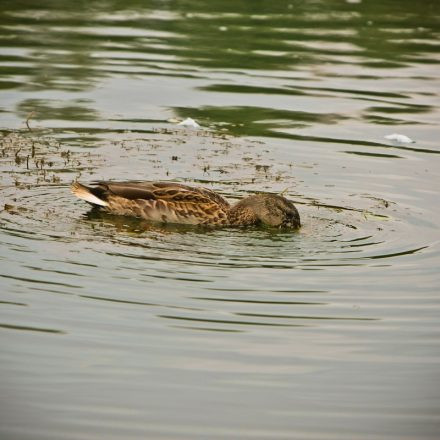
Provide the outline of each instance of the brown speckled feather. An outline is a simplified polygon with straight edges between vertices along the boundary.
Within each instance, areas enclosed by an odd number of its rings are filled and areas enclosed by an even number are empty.
[[[229,208],[229,204],[226,200],[216,193],[208,189],[204,188],[192,187],[182,184],[170,182],[119,182],[99,181],[97,187],[100,188],[106,193],[122,197],[126,199],[162,200],[170,202],[180,202],[204,204],[214,203],[223,208]]]
[[[120,215],[130,215],[153,221],[188,224],[222,225],[227,223],[227,213],[229,209],[229,203],[218,194],[205,188],[196,188],[176,183],[160,182],[117,182],[99,181],[94,188],[81,186],[91,192],[95,196],[106,203],[106,208],[109,212]]]

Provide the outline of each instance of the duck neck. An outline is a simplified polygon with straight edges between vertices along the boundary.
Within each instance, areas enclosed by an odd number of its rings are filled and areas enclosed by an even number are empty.
[[[252,207],[248,206],[245,199],[238,202],[233,206],[231,208],[228,213],[228,220],[231,225],[244,225],[242,226],[258,224],[259,220],[255,212]]]

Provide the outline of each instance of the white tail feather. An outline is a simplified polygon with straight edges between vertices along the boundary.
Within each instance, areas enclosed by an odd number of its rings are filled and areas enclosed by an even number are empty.
[[[96,196],[90,192],[88,188],[84,186],[77,182],[74,182],[71,186],[71,192],[76,196],[79,198],[95,205],[104,206],[108,206],[108,203],[103,200],[100,199]]]

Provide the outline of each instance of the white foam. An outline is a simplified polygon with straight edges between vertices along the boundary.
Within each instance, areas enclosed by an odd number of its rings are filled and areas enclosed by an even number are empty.
[[[412,143],[414,142],[412,139],[405,135],[394,133],[395,134],[386,135],[385,138],[389,140],[395,141],[401,143]]]
[[[200,127],[200,126],[196,121],[191,118],[186,118],[186,119],[178,124],[178,125],[183,126],[191,127],[196,128]]]

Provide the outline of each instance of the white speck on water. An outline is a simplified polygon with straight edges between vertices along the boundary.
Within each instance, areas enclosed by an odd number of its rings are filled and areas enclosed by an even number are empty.
[[[191,118],[186,118],[186,119],[178,124],[178,125],[182,126],[191,127],[197,128],[201,126],[196,122],[196,121]]]
[[[395,134],[386,135],[385,138],[389,140],[395,141],[401,143],[412,143],[414,142],[412,139],[405,135],[394,133]]]

